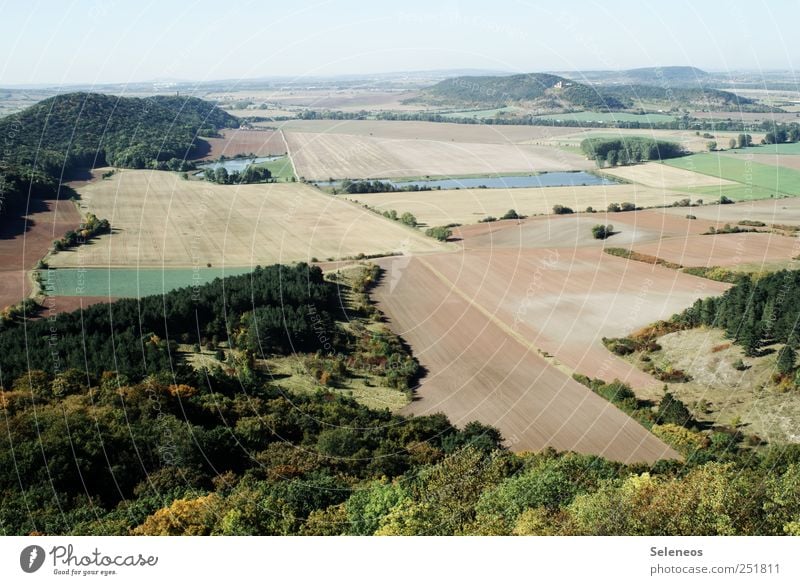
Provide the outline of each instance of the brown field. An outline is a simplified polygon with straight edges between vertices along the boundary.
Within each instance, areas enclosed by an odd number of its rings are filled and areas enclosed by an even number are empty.
[[[385,259],[379,263],[388,271],[376,293],[380,308],[389,315],[392,327],[408,341],[427,373],[418,392],[419,399],[406,409],[415,415],[443,411],[458,425],[475,419],[498,427],[513,450],[536,450],[551,446],[557,449],[599,454],[614,460],[651,462],[661,458],[676,458],[675,452],[622,412],[581,385],[537,354],[530,344],[445,280],[421,258]],[[439,256],[446,265],[455,259],[451,256]]]
[[[73,202],[65,200],[55,201],[33,199],[32,206],[36,209],[23,218],[10,220],[4,219],[0,225],[0,308],[17,303],[32,293],[32,284],[28,272],[35,267],[39,259],[45,256],[54,239],[60,238],[65,232],[76,228],[82,219]]]
[[[349,195],[351,199],[381,210],[392,209],[411,212],[421,221],[429,225],[445,225],[451,223],[472,224],[489,215],[500,217],[511,208],[524,215],[551,214],[554,204],[562,204],[580,212],[590,206],[597,210],[606,210],[609,203],[633,202],[640,207],[669,205],[686,197],[683,193],[631,184],[621,185],[499,189],[470,189]],[[598,216],[598,221],[604,220]]]
[[[281,117],[294,117],[298,112],[294,110],[275,108],[270,107],[264,109],[258,108],[236,109],[226,109],[226,112],[233,116],[241,118],[256,117],[270,118]],[[277,122],[273,122],[271,125],[277,124]]]
[[[491,174],[509,172],[565,171],[591,168],[591,163],[581,156],[542,146],[451,142],[424,140],[401,140],[328,133],[286,132],[285,134],[298,176],[313,180],[326,180],[330,178],[379,178],[429,176],[456,176],[468,174]]]
[[[402,102],[419,94],[414,91],[394,91],[363,89],[322,88],[318,89],[298,88],[291,89],[239,90],[232,93],[209,92],[204,98],[224,102],[249,100],[256,103],[265,103],[271,106],[290,108],[325,109],[348,111],[370,110],[375,111],[411,111],[425,109],[423,104],[406,104]]]
[[[739,234],[697,235],[684,238],[666,238],[657,242],[636,245],[632,248],[637,252],[659,257],[665,260],[692,267],[735,266],[742,264],[769,264],[778,261],[787,261],[800,254],[800,239],[769,233],[737,233]]]
[[[222,131],[223,138],[204,138],[210,144],[210,151],[201,158],[215,161],[222,156],[233,157],[240,154],[248,154],[252,153],[258,156],[272,156],[286,154],[286,145],[279,131],[269,130],[251,130],[230,129]]]
[[[241,266],[346,256],[397,251],[422,253],[444,250],[443,245],[411,229],[347,202],[324,194],[306,185],[285,183],[236,186],[225,186],[181,179],[177,172],[124,170],[118,172],[109,180],[98,181],[79,189],[81,207],[111,221],[114,233],[71,251],[55,254],[50,262],[53,267],[100,267],[223,266]]]
[[[668,189],[680,191],[695,187],[734,185],[734,182],[658,163],[645,163],[643,164],[620,167],[612,169],[604,169],[602,173],[631,182],[662,189]]]
[[[464,124],[412,121],[351,120],[292,120],[279,123],[282,130],[295,132],[346,134],[357,136],[369,136],[377,138],[427,140],[450,142],[466,142],[496,144],[512,144],[548,141],[554,137],[574,133],[576,129],[544,126]]]
[[[784,199],[754,200],[725,205],[712,205],[690,208],[668,208],[657,211],[669,215],[679,215],[694,214],[697,218],[696,223],[702,222],[705,229],[707,229],[706,221],[721,223],[734,223],[744,220],[760,221],[770,224],[800,224],[800,198],[786,198]]]

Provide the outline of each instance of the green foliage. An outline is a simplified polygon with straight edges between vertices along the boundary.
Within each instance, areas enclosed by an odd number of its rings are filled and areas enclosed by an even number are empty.
[[[621,164],[625,165],[641,161],[655,161],[684,156],[686,153],[680,144],[672,142],[637,136],[626,136],[628,137],[608,138],[598,137],[584,139],[579,146],[588,159],[597,160],[604,160],[610,166]]]
[[[211,103],[193,97],[155,96],[144,98],[130,98],[91,93],[69,93],[46,99],[22,111],[0,119],[0,133],[7,135],[13,131],[15,145],[6,156],[6,160],[21,167],[34,168],[49,176],[58,177],[75,169],[108,165],[135,168],[159,168],[174,159],[174,170],[182,170],[180,162],[191,158],[198,153],[199,135],[215,135],[218,129],[238,126],[237,120]]]
[[[443,226],[436,226],[425,230],[425,236],[432,237],[440,241],[447,241],[448,238],[452,236],[452,230],[447,227]]]
[[[606,239],[615,233],[613,230],[613,225],[606,225],[598,224],[592,227],[592,234],[594,239],[598,239],[602,240]]]
[[[510,209],[500,218],[501,220],[522,219],[525,217],[517,213],[515,209]]]
[[[573,209],[560,204],[553,205],[553,214],[557,215],[572,214],[574,213]]]
[[[690,427],[696,424],[690,412],[683,402],[676,398],[667,390],[659,403],[656,415],[656,422],[659,424],[673,424],[685,427]]]

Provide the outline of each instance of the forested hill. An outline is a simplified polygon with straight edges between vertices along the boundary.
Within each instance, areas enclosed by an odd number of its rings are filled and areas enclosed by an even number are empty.
[[[600,95],[594,88],[551,74],[535,73],[506,76],[458,77],[444,80],[424,91],[423,95],[432,100],[455,104],[472,105],[497,106],[518,102],[534,102],[544,108],[553,109],[575,109],[606,110],[621,109],[624,105],[615,98]]]
[[[588,85],[578,81],[550,74],[536,73],[506,76],[460,77],[447,79],[425,90],[423,94],[430,102],[466,106],[498,107],[518,103],[544,110],[621,110],[640,107],[644,104],[659,103],[668,108],[678,106],[703,108],[752,106],[753,101],[729,92],[705,87],[673,86],[668,79],[657,85],[637,83],[597,84]]]
[[[0,132],[6,139],[3,161],[5,167],[34,168],[53,177],[60,177],[76,168],[112,165],[136,168],[152,167],[158,161],[190,158],[197,153],[201,143],[197,136],[215,135],[219,129],[238,126],[237,120],[211,103],[198,98],[173,96],[154,96],[146,98],[130,98],[83,92],[60,95],[44,100],[22,111],[0,119]]]

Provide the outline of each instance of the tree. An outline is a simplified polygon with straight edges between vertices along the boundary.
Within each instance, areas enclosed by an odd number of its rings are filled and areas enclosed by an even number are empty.
[[[517,219],[522,219],[522,217],[513,209],[509,209],[500,219],[502,220]]]
[[[575,212],[570,208],[560,204],[553,205],[553,214],[558,215],[567,214],[571,214]]]
[[[779,351],[776,365],[778,372],[782,375],[787,376],[794,372],[796,360],[796,352],[788,343]]]
[[[693,418],[690,412],[683,402],[675,398],[670,392],[666,391],[659,404],[656,415],[656,421],[660,424],[665,424],[669,423],[681,426],[688,427],[694,422]]]
[[[605,225],[599,224],[592,227],[592,234],[595,239],[599,239],[601,240],[606,239],[614,234],[612,225]]]
[[[712,152],[716,150],[717,150],[717,142],[715,141],[710,141],[706,144],[708,151]]]
[[[446,241],[452,234],[452,230],[445,226],[436,226],[426,230],[425,235],[436,239],[440,241]]]
[[[752,142],[752,136],[748,134],[739,134],[737,138],[738,147],[743,148],[751,146]]]
[[[400,218],[400,222],[411,227],[416,227],[418,224],[417,220],[415,216],[409,212],[404,212]]]
[[[617,150],[610,150],[606,155],[606,161],[609,167],[613,167],[617,165],[619,159],[619,155]]]
[[[737,145],[737,142],[735,138],[731,138],[729,141],[729,149],[735,149]]]
[[[610,203],[607,207],[607,211],[610,212],[617,212],[621,211],[620,205],[616,203]]]

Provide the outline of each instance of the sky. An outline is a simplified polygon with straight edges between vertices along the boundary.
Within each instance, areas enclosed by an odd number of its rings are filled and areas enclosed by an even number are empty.
[[[199,81],[287,76],[297,78],[332,75],[449,69],[478,69],[520,72],[615,69],[651,66],[690,65],[712,71],[793,69],[800,61],[800,43],[796,41],[800,1],[776,0],[672,0],[655,3],[640,0],[476,1],[404,0],[400,2],[337,0],[328,1],[150,0],[0,0],[0,86],[43,84],[56,85],[117,83],[163,80]]]

